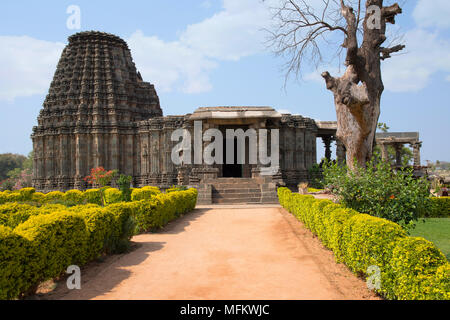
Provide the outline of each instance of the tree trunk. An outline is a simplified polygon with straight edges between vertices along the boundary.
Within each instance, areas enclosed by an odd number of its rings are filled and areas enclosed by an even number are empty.
[[[322,75],[326,82],[327,89],[333,91],[337,117],[337,137],[345,146],[347,150],[347,164],[351,170],[355,169],[356,165],[364,167],[372,156],[377,125],[380,113],[380,100],[384,88],[381,76],[381,60],[389,58],[391,53],[402,50],[405,46],[398,46],[391,48],[381,48],[382,44],[385,40],[386,22],[395,23],[395,15],[401,13],[401,9],[397,4],[387,7],[383,7],[383,0],[366,0],[367,12],[364,21],[364,34],[362,44],[358,48],[357,31],[358,25],[356,15],[352,8],[347,6],[341,0],[341,11],[347,23],[346,36],[343,47],[347,49],[347,54],[345,64],[347,68],[345,74],[339,78],[334,78],[326,71]],[[370,5],[380,8],[381,13],[379,26],[375,28],[370,27],[370,22],[375,16],[369,10]]]
[[[349,66],[345,74],[340,79],[334,79],[337,88],[329,89],[333,91],[338,124],[337,131],[337,138],[345,145],[346,149],[347,163],[350,169],[354,170],[356,165],[364,167],[370,159],[372,155],[375,134],[380,113],[380,103],[381,91],[370,99],[366,84],[356,85],[353,80],[355,76],[353,67]],[[330,74],[324,73],[324,78],[328,78]]]

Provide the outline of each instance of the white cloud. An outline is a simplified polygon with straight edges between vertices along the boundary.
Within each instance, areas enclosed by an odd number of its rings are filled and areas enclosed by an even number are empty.
[[[270,22],[270,12],[268,9],[268,2],[264,3],[258,0],[224,0],[224,7],[222,11],[199,23],[189,25],[182,34],[180,40],[183,44],[210,57],[222,60],[239,60],[240,58],[254,54],[263,50],[264,34],[262,28],[267,27]]]
[[[200,53],[185,46],[181,43],[177,41],[173,42],[165,42],[154,36],[145,36],[142,31],[137,31],[127,40],[135,62],[145,81],[149,81],[155,84],[158,91],[167,92],[177,88],[186,93],[198,93],[207,91],[211,89],[211,85],[209,81],[209,72],[217,66],[216,63],[206,58]]]
[[[222,60],[231,60],[235,61],[263,50],[262,44],[264,35],[261,29],[271,21],[267,7],[273,0],[263,2],[259,0],[223,0],[223,9],[211,17],[198,23],[187,26],[176,41],[166,42],[153,35],[145,35],[139,30],[132,34],[127,40],[137,67],[145,80],[154,83],[158,91],[170,91],[177,90],[187,93],[198,93],[208,91],[212,88],[209,77],[210,72],[218,66],[218,62]],[[34,39],[30,37],[0,37],[0,99],[12,100],[17,97],[38,94],[43,94],[47,91],[64,45],[60,43],[56,43]],[[207,7],[212,3],[207,0],[201,4]]]
[[[12,101],[18,97],[30,96],[36,94],[42,94],[47,92],[63,48],[65,44],[40,40],[25,36],[0,36],[0,100]]]
[[[398,56],[394,56],[382,63],[383,79],[386,89],[395,92],[400,92],[419,91],[427,86],[432,75],[439,72],[450,72],[450,41],[440,38],[437,33],[432,33],[422,29],[413,29],[405,34],[405,40],[406,46],[405,53]]]
[[[227,60],[236,61],[244,57],[263,51],[264,32],[261,30],[269,24],[270,18],[268,7],[274,0],[263,2],[256,0],[224,0],[222,10],[211,17],[198,23],[189,25],[181,34],[178,40],[171,42],[166,42],[154,36],[147,36],[141,31],[135,32],[128,40],[136,65],[145,80],[155,83],[157,90],[167,91],[180,90],[186,93],[199,93],[211,90],[212,86],[209,79],[210,72],[217,67],[219,61]]]
[[[419,0],[413,12],[413,16],[418,26],[427,27],[450,28],[450,1],[446,0]]]

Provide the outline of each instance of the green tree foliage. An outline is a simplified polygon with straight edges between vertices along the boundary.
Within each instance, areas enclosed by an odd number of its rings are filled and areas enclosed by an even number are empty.
[[[118,185],[121,192],[122,198],[122,200],[127,202],[130,201],[131,201],[131,184],[132,178],[133,177],[122,174],[121,174],[118,180],[117,181],[117,185]]]
[[[411,169],[393,171],[388,163],[383,161],[376,163],[373,161],[367,164],[367,168],[363,168],[359,167],[353,172],[345,166],[341,166],[337,164],[325,164],[323,173],[325,185],[337,196],[342,204],[359,212],[386,219],[400,224],[406,227],[413,227],[413,223],[418,220],[419,215],[426,209],[431,207],[431,203],[429,191],[430,186],[428,181],[424,178],[416,179]]]
[[[9,154],[0,154],[0,181],[4,180],[8,178],[8,173],[13,170],[17,168],[23,168],[23,165],[27,158],[23,155],[15,154],[7,153]]]

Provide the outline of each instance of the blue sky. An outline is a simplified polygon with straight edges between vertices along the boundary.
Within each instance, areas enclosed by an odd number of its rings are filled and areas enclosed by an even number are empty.
[[[271,25],[270,13],[267,6],[278,1],[240,0],[219,0],[75,1],[1,1],[0,13],[0,153],[9,152],[27,154],[32,148],[30,135],[47,92],[61,52],[71,34],[85,30],[97,30],[116,34],[128,42],[137,67],[141,72],[144,80],[155,84],[165,115],[190,113],[200,106],[238,105],[272,106],[277,109],[321,120],[336,120],[332,96],[318,75],[325,70],[337,73],[339,62],[314,68],[305,64],[302,81],[289,80],[284,89],[283,58],[275,56],[263,43],[266,35],[261,29]],[[383,77],[386,89],[382,99],[382,109],[380,121],[388,123],[392,131],[420,131],[423,142],[422,160],[450,160],[450,140],[449,136],[450,112],[450,1],[446,0],[401,1],[404,13],[397,18],[397,24],[390,29],[404,35],[402,40],[407,46],[405,52],[383,63]],[[70,15],[66,11],[70,5],[77,5],[81,10],[81,30],[69,30],[65,24]],[[311,0],[312,5],[319,0]]]

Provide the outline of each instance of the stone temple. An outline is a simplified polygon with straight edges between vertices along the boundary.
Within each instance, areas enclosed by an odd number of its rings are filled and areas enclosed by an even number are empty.
[[[90,169],[101,166],[108,170],[118,169],[122,173],[132,176],[134,187],[151,185],[167,188],[174,185],[184,185],[199,188],[199,203],[222,203],[233,202],[264,203],[277,202],[276,189],[281,184],[295,189],[298,183],[308,181],[308,170],[317,163],[316,148],[316,138],[322,138],[326,149],[325,156],[331,157],[330,145],[334,138],[336,129],[332,122],[318,122],[298,115],[282,114],[270,107],[216,107],[200,108],[191,114],[176,116],[163,116],[158,96],[153,85],[143,80],[132,59],[131,53],[125,41],[116,36],[106,33],[90,31],[78,33],[69,37],[69,43],[63,51],[47,96],[32,135],[34,155],[33,183],[36,189],[44,192],[57,190],[84,189],[89,187],[83,179],[90,174]],[[184,129],[194,150],[199,137],[202,150],[211,142],[202,141],[202,134],[213,128],[223,133],[223,157],[230,151],[225,147],[230,139],[238,145],[235,137],[227,137],[226,129],[241,129],[246,132],[253,130],[256,140],[244,139],[245,161],[228,164],[197,162],[192,151],[192,160],[175,164],[171,155],[178,142],[170,139],[176,129]],[[265,172],[265,165],[248,161],[252,144],[261,139],[261,129],[279,130],[279,164],[276,170]],[[337,160],[345,159],[345,149],[337,140]],[[195,129],[201,123],[200,137]],[[236,147],[231,157],[236,160]],[[269,152],[271,139],[268,133]]]

